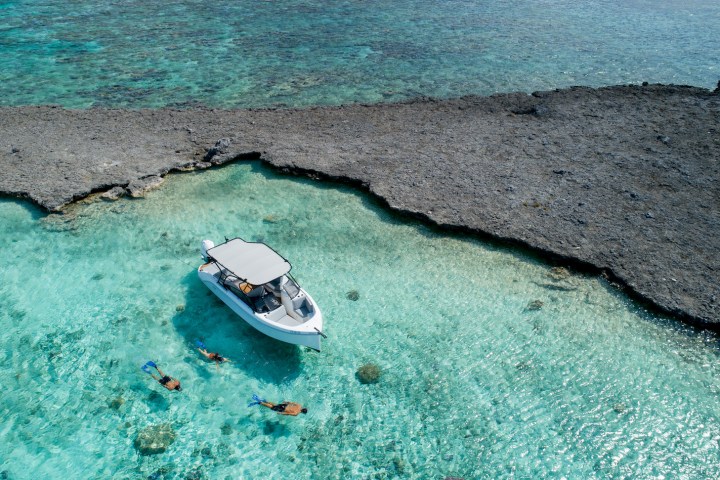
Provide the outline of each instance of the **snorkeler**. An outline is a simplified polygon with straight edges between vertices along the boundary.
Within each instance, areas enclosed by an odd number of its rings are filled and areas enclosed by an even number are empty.
[[[180,383],[180,381],[167,375],[162,372],[156,364],[152,361],[148,361],[146,364],[141,367],[142,370],[150,375],[168,390],[174,390],[181,391],[182,389]],[[150,371],[150,367],[155,368],[160,375],[160,378]]]
[[[222,356],[218,353],[208,352],[204,343],[199,340],[196,340],[196,345],[201,354],[202,354],[207,358],[211,360],[216,362],[216,365],[226,362],[230,362],[230,359]]]
[[[206,350],[202,348],[198,347],[198,350],[206,357],[211,360],[215,361],[217,364],[232,361],[226,357],[222,357],[220,354],[216,353],[209,352]]]
[[[283,415],[287,415],[296,416],[300,413],[307,414],[307,409],[302,407],[300,404],[292,402],[285,402],[278,404],[274,404],[270,402],[262,402],[259,404],[267,407],[276,412]]]
[[[301,404],[286,401],[277,405],[260,398],[255,394],[253,394],[253,402],[247,405],[249,407],[256,405],[262,405],[282,415],[298,416],[300,413],[307,414],[307,408],[303,408]]]

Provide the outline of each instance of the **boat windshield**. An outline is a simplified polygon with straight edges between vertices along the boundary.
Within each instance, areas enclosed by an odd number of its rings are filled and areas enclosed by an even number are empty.
[[[299,285],[291,278],[287,277],[287,282],[282,285],[282,287],[288,294],[292,298],[296,297],[300,291]]]

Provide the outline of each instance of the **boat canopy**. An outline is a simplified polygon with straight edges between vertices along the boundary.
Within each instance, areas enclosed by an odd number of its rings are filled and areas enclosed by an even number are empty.
[[[253,285],[262,285],[282,276],[288,273],[291,268],[290,263],[271,248],[263,243],[246,242],[240,238],[236,238],[207,250],[207,254],[210,259],[224,268],[237,277]]]

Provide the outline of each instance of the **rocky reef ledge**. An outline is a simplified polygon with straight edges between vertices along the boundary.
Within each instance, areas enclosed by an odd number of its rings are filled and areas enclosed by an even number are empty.
[[[109,195],[140,194],[144,188],[156,186],[167,171],[202,168],[239,159],[261,159],[286,172],[349,182],[377,195],[393,209],[448,228],[476,233],[530,248],[554,259],[607,275],[634,295],[684,320],[718,329],[720,318],[720,90],[645,84],[594,89],[577,87],[528,95],[520,93],[446,100],[421,99],[406,103],[299,109],[239,110],[194,109],[190,110],[68,110],[52,106],[0,108],[0,193],[31,199],[51,212],[93,192],[110,191]]]

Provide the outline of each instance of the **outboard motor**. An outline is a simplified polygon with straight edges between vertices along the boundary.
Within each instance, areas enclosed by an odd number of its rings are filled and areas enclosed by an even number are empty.
[[[206,262],[210,260],[207,254],[207,251],[215,246],[213,241],[205,239],[202,242],[201,250],[203,258]]]

